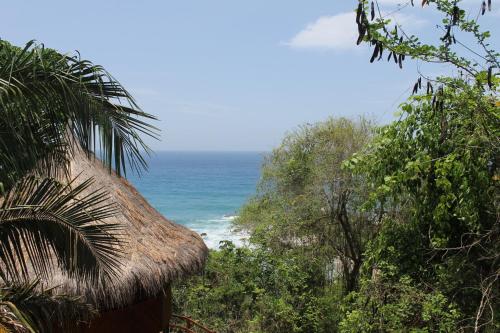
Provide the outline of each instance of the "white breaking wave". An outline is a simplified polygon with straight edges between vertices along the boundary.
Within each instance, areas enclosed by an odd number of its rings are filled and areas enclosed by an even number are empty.
[[[249,234],[243,231],[234,231],[232,227],[232,222],[238,216],[234,215],[224,215],[223,217],[215,219],[201,220],[197,220],[196,224],[188,225],[187,226],[200,234],[205,242],[208,248],[213,249],[218,249],[221,241],[226,240],[232,241],[237,247],[248,245]]]

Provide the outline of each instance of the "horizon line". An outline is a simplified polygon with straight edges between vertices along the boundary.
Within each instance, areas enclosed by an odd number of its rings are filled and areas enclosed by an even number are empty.
[[[253,153],[269,153],[273,151],[269,150],[191,150],[185,149],[187,150],[175,149],[151,149],[152,153],[161,152],[170,152],[191,153],[226,153],[230,152],[239,153],[246,153],[244,152]]]

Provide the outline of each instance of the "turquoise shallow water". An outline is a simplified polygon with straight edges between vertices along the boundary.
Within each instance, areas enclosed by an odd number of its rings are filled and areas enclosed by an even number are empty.
[[[139,177],[135,175],[129,175],[129,179],[147,200],[167,218],[201,233],[205,233],[204,240],[210,248],[216,248],[221,240],[229,239],[241,244],[244,235],[231,232],[231,221],[237,213],[242,204],[253,194],[260,174],[260,168],[264,154],[255,152],[157,152],[149,161],[149,170]]]

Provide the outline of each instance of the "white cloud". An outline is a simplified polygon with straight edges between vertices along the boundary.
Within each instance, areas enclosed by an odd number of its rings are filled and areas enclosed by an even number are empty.
[[[321,49],[344,50],[355,49],[358,36],[357,26],[355,20],[355,12],[348,12],[330,16],[322,16],[315,21],[307,25],[303,30],[299,32],[287,42],[285,44],[293,48],[302,49]],[[422,27],[428,23],[426,20],[414,16],[401,13],[396,13],[389,16],[391,19],[406,28],[415,29]]]
[[[400,25],[404,28],[413,29],[418,29],[428,24],[430,22],[425,19],[412,15],[411,15],[398,12],[388,15],[387,18],[391,19],[391,23]],[[381,14],[384,15],[384,13]]]
[[[355,42],[357,38],[357,29],[355,19],[355,15],[352,11],[348,13],[343,13],[332,16],[323,16],[317,19],[316,21],[309,24],[292,38],[286,44],[294,48],[310,48],[333,49],[350,49],[356,47]]]

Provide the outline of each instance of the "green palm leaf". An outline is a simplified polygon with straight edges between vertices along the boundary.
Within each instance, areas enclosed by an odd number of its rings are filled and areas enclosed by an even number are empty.
[[[92,316],[96,314],[94,307],[86,303],[79,297],[57,294],[53,288],[45,289],[41,286],[39,280],[20,284],[13,284],[0,286],[0,325],[13,332],[51,332],[56,326],[56,322],[66,333],[71,326],[75,327],[75,322],[87,322]]]
[[[4,281],[26,281],[34,272],[37,276],[48,277],[56,266],[79,281],[93,281],[114,276],[119,268],[119,249],[121,242],[117,235],[119,228],[117,224],[103,223],[104,219],[114,216],[117,212],[116,206],[107,202],[108,196],[104,190],[91,191],[89,187],[94,181],[89,179],[76,186],[63,184],[51,178],[41,179],[31,176],[22,180],[8,193],[0,207],[0,274]]]
[[[139,172],[146,167],[143,153],[149,153],[149,149],[140,136],[142,133],[156,138],[157,129],[145,122],[155,117],[142,111],[128,92],[107,72],[101,67],[75,57],[70,57],[31,42],[23,49],[15,47],[4,41],[0,41],[0,124],[0,181],[8,187],[12,186],[19,178],[36,168],[45,170],[48,176],[52,176],[59,170],[61,165],[66,165],[75,140],[88,152],[99,152],[102,160],[110,169],[114,167],[118,174],[125,173],[127,165]]]

